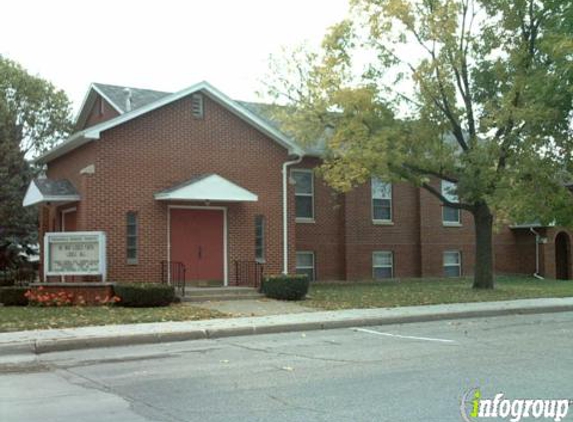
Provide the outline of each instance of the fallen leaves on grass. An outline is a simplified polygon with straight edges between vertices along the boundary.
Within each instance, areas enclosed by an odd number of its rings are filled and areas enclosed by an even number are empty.
[[[573,282],[560,280],[538,280],[532,277],[516,277],[505,276],[496,278],[496,287],[492,290],[476,290],[472,288],[472,280],[468,278],[450,279],[441,278],[404,280],[400,283],[390,282],[312,284],[310,293],[312,298],[305,301],[303,305],[328,310],[336,310],[356,308],[378,308],[453,303],[509,300],[518,299],[548,297],[568,297],[573,296]]]
[[[87,326],[174,321],[199,320],[225,317],[229,315],[220,312],[196,307],[186,304],[175,304],[167,307],[147,308],[132,308],[99,306],[93,307],[81,307],[77,306],[53,308],[29,307],[0,307],[0,332],[18,331],[25,330],[65,328]]]

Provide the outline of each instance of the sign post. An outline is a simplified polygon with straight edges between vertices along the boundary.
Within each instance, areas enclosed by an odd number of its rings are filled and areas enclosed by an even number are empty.
[[[106,282],[106,238],[104,232],[51,232],[44,235],[44,281],[47,281],[47,276],[102,276],[102,281]]]

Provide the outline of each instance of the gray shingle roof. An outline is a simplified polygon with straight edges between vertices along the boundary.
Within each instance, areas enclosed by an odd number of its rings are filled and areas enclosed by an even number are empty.
[[[131,109],[133,110],[139,108],[156,101],[170,94],[171,93],[166,92],[144,89],[97,83],[92,84],[99,89],[116,106],[124,112],[130,111],[126,107],[126,94],[125,90],[128,89],[131,91]]]
[[[126,105],[126,89],[131,90],[131,110],[146,106],[172,93],[153,90],[119,86],[99,83],[92,84],[103,93],[110,101],[124,113],[128,112]],[[258,117],[270,126],[284,134],[286,134],[282,128],[280,121],[273,117],[277,109],[280,105],[255,102],[250,102],[233,100],[239,105],[245,108]],[[316,144],[305,149],[308,153],[316,155],[321,155],[325,149],[327,135],[325,131],[324,139],[318,140]]]
[[[281,122],[275,118],[274,118],[276,111],[283,107],[280,105],[263,103],[239,101],[235,100],[235,102],[244,107],[248,110],[256,115],[274,128],[286,134],[282,127]],[[325,152],[326,146],[326,140],[330,137],[328,129],[325,129],[322,138],[316,141],[315,145],[310,145],[305,147],[306,152],[315,155],[321,155]]]
[[[63,196],[78,195],[78,192],[71,182],[65,179],[61,180],[39,179],[35,179],[34,182],[38,189],[42,195],[47,196]]]

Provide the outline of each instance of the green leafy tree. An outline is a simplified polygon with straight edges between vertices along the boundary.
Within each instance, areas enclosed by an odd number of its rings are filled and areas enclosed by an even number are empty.
[[[391,181],[406,181],[429,191],[446,206],[468,211],[474,217],[476,240],[475,288],[493,288],[493,231],[494,223],[533,222],[571,224],[573,197],[564,185],[571,180],[573,72],[573,5],[569,0],[353,0],[350,17],[329,29],[319,52],[303,46],[272,60],[270,73],[265,83],[271,97],[286,105],[274,116],[283,122],[285,130],[304,142],[312,143],[328,132],[327,150],[321,170],[329,185],[344,191],[375,176]],[[454,183],[455,189],[444,196],[436,183],[437,179]]]
[[[18,128],[8,114],[6,104],[0,100],[0,178],[2,182],[0,186],[0,268],[5,268],[17,263],[21,252],[31,252],[27,248],[37,242],[36,218],[33,210],[22,208],[23,194],[32,176],[32,170],[19,147],[19,133]]]
[[[28,248],[37,242],[37,210],[23,208],[22,203],[27,186],[40,169],[32,165],[28,160],[52,147],[56,142],[69,134],[71,127],[71,110],[70,103],[63,91],[58,90],[50,83],[38,77],[30,75],[18,64],[0,56],[0,242],[0,268],[12,266],[18,262],[20,252],[30,252]]]

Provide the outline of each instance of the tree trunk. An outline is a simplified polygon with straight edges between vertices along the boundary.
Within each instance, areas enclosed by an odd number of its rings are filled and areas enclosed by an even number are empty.
[[[476,239],[475,250],[475,267],[473,288],[478,289],[493,289],[494,285],[493,268],[493,216],[488,206],[484,203],[479,203],[475,208],[473,213],[475,225],[475,235]]]

